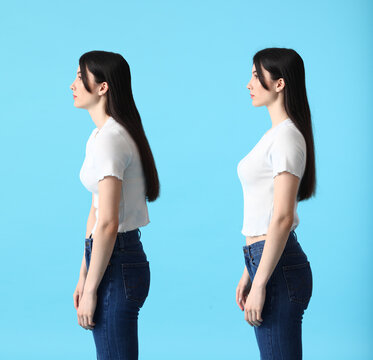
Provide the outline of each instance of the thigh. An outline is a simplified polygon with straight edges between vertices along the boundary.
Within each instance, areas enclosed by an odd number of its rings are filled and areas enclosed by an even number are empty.
[[[302,359],[302,344],[301,333],[302,319],[304,311],[304,306],[300,304],[290,302],[288,297],[287,290],[284,286],[285,285],[275,281],[272,281],[268,288],[262,314],[263,321],[261,326],[254,328],[255,333],[262,360],[298,360]]]
[[[148,294],[150,282],[150,275],[149,264],[144,253],[139,251],[130,252],[126,251],[114,250],[109,264],[108,269],[101,282],[97,294],[97,304],[94,319],[96,324],[93,330],[93,334],[96,346],[97,355],[98,359],[104,360],[108,359],[138,360],[138,316],[140,308],[142,307]]]
[[[304,311],[308,306],[312,292],[312,274],[310,264],[303,250],[295,252],[284,252],[279,261],[266,286],[266,297],[262,312],[263,321],[261,326],[254,328],[257,341],[261,355],[261,359],[302,359],[302,322]],[[261,258],[261,253],[257,253],[248,264],[252,274],[254,277]]]
[[[101,360],[138,360],[138,334],[137,325],[138,315],[140,307],[137,303],[127,300],[125,296],[122,282],[116,279],[113,267],[111,274],[113,276],[108,283],[102,282],[99,286],[103,285],[97,295],[97,304],[94,319],[96,325],[92,331],[96,347],[97,358]]]

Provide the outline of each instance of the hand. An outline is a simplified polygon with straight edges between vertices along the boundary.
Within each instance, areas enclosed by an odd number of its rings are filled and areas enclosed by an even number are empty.
[[[252,326],[260,326],[263,320],[261,316],[262,310],[264,305],[266,294],[266,287],[260,287],[252,286],[249,294],[247,297],[245,304],[245,320]]]
[[[78,309],[80,300],[83,294],[83,291],[86,278],[82,276],[79,279],[78,283],[73,294],[74,306],[76,310]]]
[[[247,295],[249,294],[251,286],[251,282],[250,278],[246,276],[242,276],[240,280],[236,289],[236,302],[239,307],[243,312],[244,309],[244,305],[246,301]]]
[[[79,325],[88,330],[88,329],[92,330],[94,328],[95,324],[93,321],[93,316],[95,312],[97,301],[97,295],[96,291],[92,292],[88,292],[86,290],[80,300],[79,306],[77,310],[77,314],[78,320]]]

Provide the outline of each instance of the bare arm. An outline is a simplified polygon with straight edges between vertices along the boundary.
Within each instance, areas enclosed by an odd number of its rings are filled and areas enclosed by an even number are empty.
[[[95,232],[95,236],[94,239],[95,245],[92,249],[89,271],[88,271],[84,289],[84,292],[95,293],[100,283],[105,272],[112,254],[118,229],[119,219],[119,207],[122,189],[122,181],[114,176],[106,176],[98,182],[99,194],[99,212],[100,214]]]
[[[244,270],[241,278],[237,286],[236,291],[236,302],[240,309],[243,311],[246,300],[252,284],[252,282],[246,266],[244,266]]]
[[[248,283],[252,282],[251,281],[250,276],[247,269],[246,264],[244,267],[244,270],[241,278]]]
[[[96,210],[93,205],[94,201],[93,200],[93,193],[92,195],[92,202],[87,222],[86,229],[86,233],[85,238],[88,238],[91,233],[92,230],[96,221],[95,210]],[[80,277],[86,278],[87,272],[85,257],[85,251],[84,249],[83,256],[83,257],[80,270]]]
[[[290,231],[293,221],[294,206],[299,185],[299,178],[296,176],[287,172],[282,172],[274,178],[274,209],[272,218],[268,230],[260,262],[254,279],[252,285],[254,287],[265,288],[267,283],[273,272],[284,250]]]
[[[86,231],[86,236],[84,237],[88,238],[91,233],[92,230],[96,221],[96,217],[95,214],[96,208],[94,208],[94,197],[92,193],[92,202],[91,207],[88,218],[87,222]]]

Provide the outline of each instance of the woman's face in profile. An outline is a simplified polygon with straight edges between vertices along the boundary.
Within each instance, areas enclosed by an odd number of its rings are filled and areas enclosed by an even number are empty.
[[[74,107],[88,109],[99,101],[100,96],[97,94],[98,88],[95,83],[93,74],[87,69],[88,84],[91,90],[92,88],[92,93],[88,92],[85,87],[82,80],[80,70],[80,65],[78,68],[76,77],[73,83],[71,84],[70,88],[73,92],[74,98]]]
[[[276,99],[278,94],[274,88],[274,81],[270,77],[270,73],[262,67],[262,71],[265,81],[269,88],[269,90],[265,89],[260,82],[256,70],[255,63],[252,68],[252,75],[251,79],[247,85],[247,87],[250,91],[250,95],[252,99],[252,105],[256,107],[265,106],[269,105]]]

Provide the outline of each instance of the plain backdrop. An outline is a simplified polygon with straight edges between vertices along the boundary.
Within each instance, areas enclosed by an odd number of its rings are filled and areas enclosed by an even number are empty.
[[[300,223],[295,232],[311,263],[314,285],[312,298],[303,318],[303,349],[305,359],[372,360],[372,215],[371,165],[372,143],[371,88],[372,80],[372,3],[368,1],[194,1],[16,1],[0,3],[1,70],[0,107],[1,120],[0,143],[1,164],[0,251],[1,286],[0,359],[95,359],[95,349],[92,333],[78,326],[73,297],[83,253],[86,223],[92,196],[79,181],[87,138],[95,126],[87,111],[75,108],[70,87],[76,75],[79,57],[86,51],[103,50],[121,53],[131,65],[134,96],[158,167],[161,185],[161,197],[149,206],[150,224],[142,229],[142,241],[151,265],[151,290],[139,318],[140,359],[147,360],[203,360],[260,359],[254,332],[235,303],[235,289],[244,267],[242,245],[243,195],[236,168],[239,160],[247,154],[272,124],[267,109],[253,107],[246,85],[250,79],[253,54],[266,47],[286,47],[295,49],[304,59],[307,91],[313,122],[316,156],[317,193],[315,197],[298,204]]]

